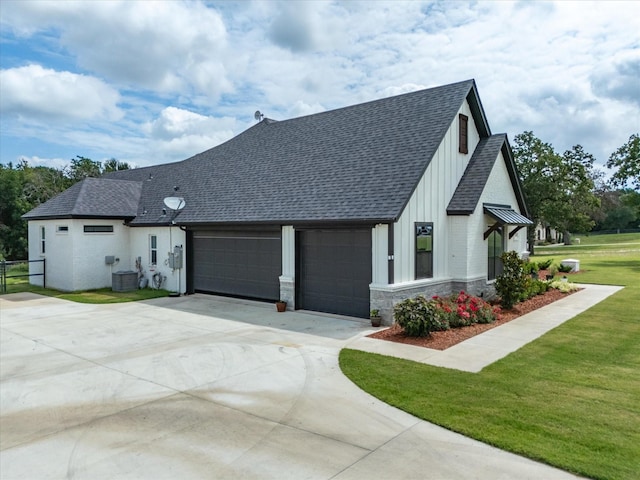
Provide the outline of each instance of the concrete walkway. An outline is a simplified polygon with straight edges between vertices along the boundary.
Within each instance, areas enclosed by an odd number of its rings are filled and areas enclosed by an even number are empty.
[[[615,293],[624,287],[615,286],[581,284],[582,290],[503,325],[466,340],[443,351],[361,337],[348,345],[349,348],[401,358],[427,364],[475,373],[513,352]]]
[[[276,313],[273,305],[229,300],[203,295],[112,305],[86,305],[30,294],[0,296],[0,479],[110,479],[114,478],[159,479],[350,479],[373,478],[414,479],[572,479],[574,475],[497,449],[420,420],[375,399],[352,384],[340,371],[337,355],[342,347],[358,345],[361,338],[372,331],[367,322],[299,312]]]

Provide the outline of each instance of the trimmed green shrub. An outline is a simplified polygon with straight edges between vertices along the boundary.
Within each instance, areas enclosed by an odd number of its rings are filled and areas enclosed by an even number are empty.
[[[524,270],[524,262],[515,251],[510,251],[502,253],[501,257],[503,265],[503,271],[501,275],[497,276],[495,284],[496,292],[500,298],[501,306],[506,309],[512,308],[522,297],[526,290],[527,284],[527,276]]]
[[[548,270],[552,263],[553,263],[553,259],[546,259],[548,260],[538,262],[538,266],[539,270]]]
[[[570,265],[567,265],[559,264],[558,267],[559,272],[564,273],[569,273],[574,268]]]
[[[394,319],[404,330],[407,335],[417,337],[428,336],[432,331],[448,329],[448,324],[444,323],[442,318],[438,314],[435,302],[431,301],[420,295],[414,298],[405,299],[394,306]]]
[[[532,276],[538,273],[539,269],[538,264],[534,262],[524,262],[523,267],[524,273],[529,275]]]

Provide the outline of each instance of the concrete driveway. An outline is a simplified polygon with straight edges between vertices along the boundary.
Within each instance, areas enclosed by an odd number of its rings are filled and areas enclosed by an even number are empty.
[[[272,305],[224,299],[203,295],[112,305],[85,305],[29,294],[0,296],[0,451],[0,479],[104,479],[123,478],[176,479],[264,478],[321,479],[401,478],[474,479],[562,479],[575,477],[559,470],[496,449],[435,426],[382,403],[355,387],[340,371],[337,359],[340,349],[371,331],[366,322],[299,312],[276,313]]]

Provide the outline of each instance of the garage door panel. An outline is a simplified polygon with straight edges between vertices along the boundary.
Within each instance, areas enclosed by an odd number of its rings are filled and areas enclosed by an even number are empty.
[[[297,287],[300,308],[366,318],[369,314],[369,285],[371,281],[371,234],[369,229],[351,229],[349,230],[309,230],[300,232],[298,239],[299,245],[298,251],[300,256]]]
[[[281,243],[279,231],[252,232],[232,231],[196,231],[193,238],[194,284],[195,290],[230,295],[275,300],[279,299],[279,277],[281,273]]]

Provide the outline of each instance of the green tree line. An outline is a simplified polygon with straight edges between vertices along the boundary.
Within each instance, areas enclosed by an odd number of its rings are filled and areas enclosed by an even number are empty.
[[[20,217],[25,213],[70,187],[77,182],[89,177],[96,177],[112,171],[130,169],[129,165],[112,158],[104,162],[98,162],[82,156],[76,156],[68,166],[59,169],[42,166],[31,167],[27,161],[22,160],[15,166],[11,163],[7,165],[0,164],[0,260],[5,259],[10,260],[27,259],[28,253],[27,222]]]
[[[555,151],[552,145],[539,139],[529,130],[514,137],[513,154],[519,172],[530,215],[535,225],[542,224],[563,233],[565,243],[571,243],[571,232],[587,232],[594,230],[640,229],[640,137],[636,134],[631,135],[628,142],[611,154],[606,166],[615,170],[610,179],[605,182],[605,172],[594,165],[595,159],[593,155],[585,151],[581,145],[577,145],[561,154]],[[535,242],[535,228],[528,228],[528,244],[533,253]]]

